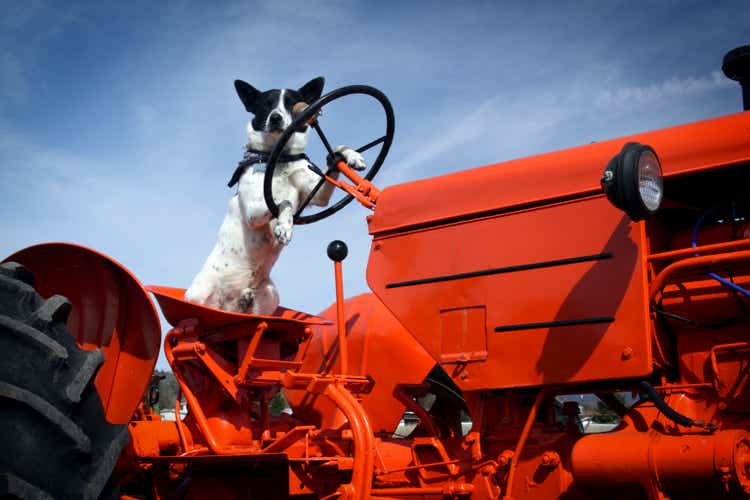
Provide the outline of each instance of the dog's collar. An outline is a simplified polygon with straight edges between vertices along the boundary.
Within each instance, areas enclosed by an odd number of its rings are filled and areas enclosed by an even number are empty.
[[[228,184],[228,187],[232,187],[239,182],[240,177],[244,174],[248,167],[258,164],[263,164],[263,169],[254,169],[260,171],[265,171],[265,165],[270,157],[269,153],[249,148],[247,148],[242,160],[238,164]],[[301,153],[299,154],[281,154],[278,160],[281,163],[285,163],[300,160],[302,159],[309,160],[306,154]]]

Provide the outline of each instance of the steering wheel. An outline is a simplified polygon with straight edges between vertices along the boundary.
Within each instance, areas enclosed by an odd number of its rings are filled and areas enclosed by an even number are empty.
[[[293,218],[294,224],[305,224],[317,221],[331,215],[344,207],[356,197],[369,208],[374,208],[374,201],[368,201],[367,192],[371,190],[378,192],[369,182],[376,175],[389,151],[394,136],[395,122],[392,106],[385,95],[373,87],[362,85],[353,85],[339,88],[323,96],[303,110],[281,134],[267,162],[264,180],[264,196],[266,204],[273,217],[279,217],[279,208],[273,196],[272,187],[273,175],[279,159],[292,134],[308,125],[315,131],[329,154],[328,170],[324,173],[312,164],[309,169],[320,176],[320,180],[298,207]],[[370,96],[380,103],[385,113],[386,127],[385,135],[356,149],[360,153],[382,143],[378,156],[362,177],[356,174],[342,162],[338,162],[331,145],[318,123],[317,118],[322,108],[333,101],[353,94],[362,94]],[[315,213],[307,215],[300,215],[326,181],[330,182],[346,192],[346,196],[333,205]],[[330,174],[338,169],[356,185],[330,178]]]

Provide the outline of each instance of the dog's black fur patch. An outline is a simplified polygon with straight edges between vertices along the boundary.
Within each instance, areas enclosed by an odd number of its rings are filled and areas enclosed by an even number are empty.
[[[235,80],[234,84],[238,95],[248,112],[255,114],[251,123],[254,130],[258,131],[274,131],[274,124],[272,120],[268,120],[269,114],[278,107],[282,89],[274,89],[263,92],[256,89],[251,85],[241,80]],[[298,102],[302,101],[309,104],[320,98],[323,90],[324,82],[324,77],[317,77],[296,90],[290,89],[285,89],[283,106],[291,117],[293,106]],[[267,123],[269,130],[265,129]]]

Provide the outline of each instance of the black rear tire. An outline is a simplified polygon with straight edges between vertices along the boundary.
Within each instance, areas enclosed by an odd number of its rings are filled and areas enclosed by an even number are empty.
[[[126,425],[107,424],[101,401],[93,383],[96,374],[104,359],[101,350],[88,351],[79,349],[65,324],[72,305],[65,297],[57,295],[44,299],[34,290],[32,274],[20,264],[10,262],[0,265],[0,444],[0,498],[45,499],[53,498],[94,499],[99,497],[129,436]]]

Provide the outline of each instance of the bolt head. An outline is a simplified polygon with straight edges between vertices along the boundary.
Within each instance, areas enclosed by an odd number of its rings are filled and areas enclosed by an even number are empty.
[[[552,451],[548,451],[543,454],[541,461],[542,465],[550,467],[557,467],[560,463],[560,457],[556,452]]]
[[[499,456],[497,461],[499,466],[503,467],[507,466],[510,462],[513,456],[514,452],[510,450],[504,450]]]

